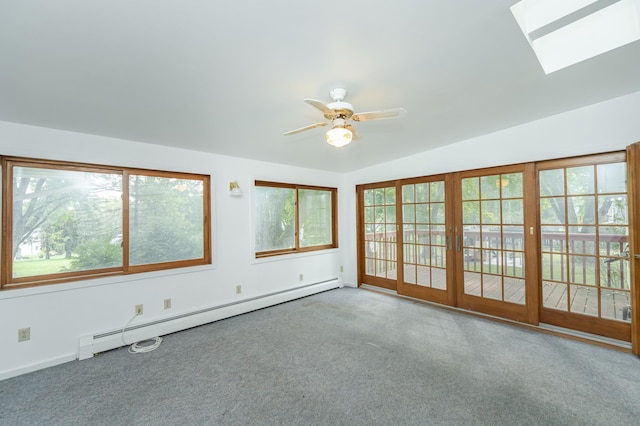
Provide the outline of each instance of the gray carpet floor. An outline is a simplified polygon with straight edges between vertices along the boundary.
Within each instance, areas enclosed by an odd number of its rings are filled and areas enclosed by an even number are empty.
[[[90,360],[71,362],[0,382],[0,425],[432,425],[640,425],[640,358],[625,353],[454,312],[408,300],[360,289],[342,288],[170,335],[156,351],[132,355],[124,348],[103,353]]]

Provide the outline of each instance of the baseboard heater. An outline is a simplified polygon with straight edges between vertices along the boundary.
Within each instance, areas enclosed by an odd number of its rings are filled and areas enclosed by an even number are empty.
[[[168,334],[220,320],[275,305],[336,288],[342,287],[342,280],[338,278],[329,280],[235,302],[194,311],[160,319],[141,324],[134,324],[124,329],[125,340],[123,340],[123,329],[115,330],[94,335],[80,337],[77,359],[81,360],[91,358],[95,354],[154,337]]]

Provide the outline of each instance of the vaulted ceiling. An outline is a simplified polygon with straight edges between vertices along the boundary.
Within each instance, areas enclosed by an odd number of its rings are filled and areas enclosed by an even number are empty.
[[[508,8],[518,0],[398,0],[394,1],[364,0],[310,2],[297,0],[248,1],[172,0],[0,0],[0,120],[8,121],[339,172],[350,171],[640,91],[640,41],[546,76]],[[356,123],[361,140],[338,150],[324,142],[325,127],[285,137],[283,132],[324,120],[321,113],[302,101],[308,97],[330,103],[329,90],[343,86],[356,112],[402,107],[409,111],[403,119]]]

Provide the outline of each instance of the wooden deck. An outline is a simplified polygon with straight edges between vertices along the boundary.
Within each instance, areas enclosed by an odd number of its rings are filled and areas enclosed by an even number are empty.
[[[569,286],[561,283],[544,282],[542,292],[543,307],[591,316],[598,316],[598,288],[593,286],[573,285]],[[482,274],[471,272],[465,272],[465,294],[519,304],[525,304],[525,279],[504,277],[497,275]],[[625,318],[625,313],[630,305],[630,295],[628,291],[602,287],[600,291],[600,317],[610,319],[629,322],[630,318]],[[440,268],[418,267],[411,265],[405,265],[404,270],[405,283],[441,289],[446,289],[446,271]],[[393,280],[397,279],[397,271],[393,268],[375,275]]]

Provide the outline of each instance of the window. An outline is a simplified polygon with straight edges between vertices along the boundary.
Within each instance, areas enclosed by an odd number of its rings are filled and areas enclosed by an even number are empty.
[[[336,223],[337,189],[260,181],[255,181],[254,201],[256,222],[255,235],[255,247],[256,257],[261,257],[307,251],[337,248],[337,227]]]
[[[55,283],[97,276],[142,272],[211,263],[209,215],[209,176],[26,159],[3,158],[3,222],[8,238],[3,238],[3,257],[2,288],[39,284]]]

